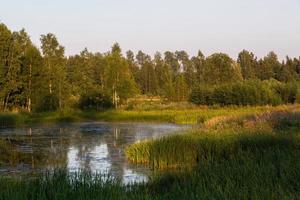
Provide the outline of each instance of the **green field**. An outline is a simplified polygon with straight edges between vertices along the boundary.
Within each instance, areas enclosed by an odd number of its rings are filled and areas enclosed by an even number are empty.
[[[127,111],[123,110],[109,111],[102,113],[78,113],[74,116],[81,120],[92,119],[112,121],[136,121],[165,122],[198,124],[186,132],[156,140],[145,141],[128,146],[126,152],[128,160],[134,163],[147,165],[154,170],[156,175],[150,178],[149,182],[124,186],[120,181],[113,178],[104,179],[100,174],[96,179],[89,173],[84,172],[74,175],[63,171],[57,171],[53,174],[29,180],[25,179],[18,180],[2,177],[0,181],[0,199],[300,199],[300,109],[299,105],[276,107],[209,108],[201,108],[190,110],[174,110]],[[41,121],[55,122],[58,118],[52,113],[42,115]],[[32,115],[25,119],[34,123],[38,115]]]

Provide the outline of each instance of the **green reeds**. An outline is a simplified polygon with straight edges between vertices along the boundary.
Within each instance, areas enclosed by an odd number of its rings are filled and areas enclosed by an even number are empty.
[[[257,117],[251,117],[247,120],[236,119],[218,123],[214,126],[207,129],[202,128],[191,130],[183,134],[173,135],[155,140],[145,141],[131,145],[126,148],[125,152],[127,157],[131,162],[136,163],[146,164],[155,169],[178,168],[193,167],[197,165],[202,165],[208,162],[214,162],[214,160],[221,160],[233,158],[239,152],[248,151],[252,152],[263,151],[267,148],[284,148],[288,147],[295,148],[300,148],[300,141],[297,137],[299,130],[300,115],[288,112],[280,113],[280,117],[276,117],[275,111],[267,117],[264,117],[265,114],[255,115]]]

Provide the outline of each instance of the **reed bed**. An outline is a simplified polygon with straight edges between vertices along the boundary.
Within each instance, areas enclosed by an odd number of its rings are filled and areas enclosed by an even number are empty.
[[[275,110],[275,111],[249,115],[239,115],[242,117],[231,116],[227,118],[218,119],[215,123],[210,123],[210,126],[204,126],[200,128],[187,131],[185,134],[181,134],[165,137],[155,140],[145,141],[131,145],[126,148],[126,157],[132,162],[142,164],[146,164],[150,166],[154,169],[179,168],[190,168],[203,163],[212,162],[217,159],[218,160],[231,158],[241,151],[254,151],[259,150],[263,151],[267,148],[275,148],[289,146],[296,146],[297,149],[300,146],[299,137],[295,136],[300,126],[300,110],[294,109],[289,110]],[[296,133],[290,134],[292,128]]]

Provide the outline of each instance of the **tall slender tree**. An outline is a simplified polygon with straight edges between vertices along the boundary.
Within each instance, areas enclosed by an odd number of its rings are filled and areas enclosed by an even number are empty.
[[[257,59],[252,52],[248,52],[247,50],[243,50],[243,51],[239,53],[237,62],[238,62],[241,68],[241,72],[244,79],[252,79],[256,78],[256,70],[258,65],[257,60]]]
[[[64,51],[64,47],[60,45],[55,35],[51,33],[46,34],[48,35],[42,35],[41,38],[41,47],[43,54],[45,69],[45,77],[48,83],[49,95],[49,96],[45,98],[54,97],[53,102],[57,97],[59,108],[61,109],[63,105],[64,95],[65,97],[66,93],[68,91],[63,89],[67,86],[66,77],[65,62]],[[64,93],[61,91],[65,91]]]
[[[107,56],[107,65],[105,71],[105,76],[106,80],[105,83],[105,87],[111,95],[112,97],[113,102],[116,108],[117,108],[120,102],[132,96],[136,93],[136,86],[133,78],[130,72],[129,68],[128,63],[121,53],[121,49],[119,45],[117,43],[112,46],[112,50],[111,51]]]

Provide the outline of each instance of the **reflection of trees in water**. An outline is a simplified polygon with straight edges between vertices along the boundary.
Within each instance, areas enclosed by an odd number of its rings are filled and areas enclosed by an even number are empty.
[[[75,135],[71,139],[70,145],[72,148],[77,150],[76,160],[80,162],[75,162],[81,166],[77,166],[78,168],[83,169],[90,170],[94,172],[97,171],[101,173],[109,173],[114,175],[117,177],[123,177],[125,168],[128,168],[125,156],[123,151],[126,145],[131,143],[135,141],[137,137],[137,133],[141,130],[134,126],[126,126],[118,125],[116,126],[111,126],[98,130],[96,129],[91,131],[87,131],[83,128],[80,132],[79,129]],[[146,133],[148,137],[152,137],[153,130],[149,129]],[[100,156],[101,160],[97,160]],[[106,125],[101,124],[102,127]],[[100,164],[102,167],[98,168]],[[103,165],[106,161],[107,164]]]
[[[1,151],[3,156],[0,156],[0,163],[5,166],[13,169],[14,167],[20,168],[21,166],[21,170],[32,169],[32,170],[39,169],[52,169],[56,167],[66,166],[66,158],[67,152],[65,147],[68,142],[67,138],[63,134],[64,129],[60,128],[51,128],[51,133],[45,133],[45,129],[37,129],[29,128],[25,130],[23,129],[14,129],[17,133],[12,136],[0,137],[0,149],[5,149],[5,151]]]
[[[68,133],[68,129],[67,128],[63,128],[59,127],[61,128],[56,129],[53,137],[51,137],[51,132],[50,134],[50,138],[45,149],[46,153],[44,156],[47,158],[47,165],[48,169],[53,169],[59,167],[65,167],[67,164],[67,155],[69,143]]]
[[[127,144],[131,141],[128,141],[128,137],[125,137],[129,134],[136,134],[135,132],[129,133],[128,130],[124,129],[120,129],[119,127],[114,127],[111,135],[110,133],[107,138],[106,136],[106,141],[108,149],[108,159],[110,160],[111,164],[110,173],[114,174],[118,177],[123,177],[124,171],[123,172],[123,167],[125,163],[125,158],[122,151],[123,144]]]
[[[112,133],[108,135],[105,138],[108,148],[108,159],[110,160],[111,164],[110,173],[114,174],[118,177],[124,177],[124,175],[128,175],[129,171],[132,175],[136,172],[136,168],[132,168],[135,166],[130,165],[126,162],[126,158],[124,153],[124,149],[127,145],[132,143],[136,141],[137,139],[141,139],[140,135],[143,131],[144,136],[146,136],[147,134],[148,139],[152,137],[155,131],[152,129],[148,129],[148,127],[142,127],[142,128],[136,125],[133,126],[115,127],[112,129]]]
[[[0,150],[9,145],[10,150],[4,152],[10,152],[9,159],[3,159],[3,155],[0,155],[0,164],[5,162],[12,167],[24,164],[32,169],[53,169],[57,167],[65,167],[72,168],[89,170],[94,172],[97,171],[103,173],[107,172],[118,177],[122,177],[128,174],[128,170],[134,173],[137,168],[127,163],[124,153],[125,146],[134,142],[134,141],[152,137],[163,129],[157,128],[152,128],[152,126],[146,126],[118,124],[85,124],[75,125],[65,127],[60,127],[56,126],[29,128],[24,133],[24,129],[15,129],[16,133],[9,142],[5,138],[0,139]]]
[[[129,139],[135,136],[135,130],[129,132],[129,129],[123,129],[119,127],[109,127],[109,128],[93,132],[85,133],[84,131],[76,133],[71,139],[70,143],[72,147],[77,150],[77,159],[80,165],[78,168],[94,171],[98,169],[101,174],[107,172],[115,175],[122,178],[123,172],[123,168],[125,163],[125,159],[122,148],[132,140]],[[101,163],[107,162],[108,164],[99,169],[100,168],[94,165],[101,165]],[[128,134],[134,135],[132,137],[128,137]],[[96,160],[101,159],[102,160]]]

